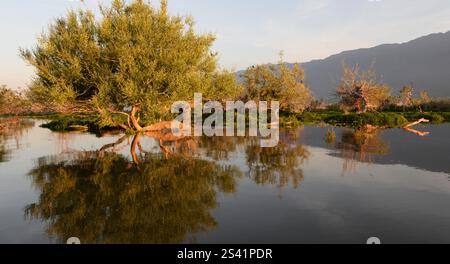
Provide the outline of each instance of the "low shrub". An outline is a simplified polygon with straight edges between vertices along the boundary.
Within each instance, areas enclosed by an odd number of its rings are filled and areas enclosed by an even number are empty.
[[[102,130],[98,124],[98,116],[71,116],[59,115],[51,118],[53,119],[48,123],[41,125],[41,127],[49,129],[58,132],[62,132],[73,131],[75,126],[85,126],[89,132],[94,133],[98,133]]]
[[[407,123],[408,121],[403,115],[396,113],[364,113],[360,114],[354,113],[348,114],[333,115],[326,118],[325,121],[330,124],[338,126],[342,126],[361,127],[367,125],[393,127],[399,127]]]
[[[444,112],[442,114],[441,112],[441,116],[444,118],[444,122],[450,122],[450,112]]]
[[[413,112],[409,112],[404,114],[407,119],[412,122],[412,121],[416,121],[422,118],[424,118],[430,120],[430,122],[434,124],[438,124],[442,123],[446,121],[450,121],[448,118],[449,118],[449,113],[423,113]]]

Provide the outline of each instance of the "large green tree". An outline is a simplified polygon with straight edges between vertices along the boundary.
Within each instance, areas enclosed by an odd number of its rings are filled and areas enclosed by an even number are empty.
[[[197,34],[194,30],[194,24],[191,17],[173,16],[168,14],[166,0],[162,0],[160,8],[155,8],[143,0],[134,0],[129,3],[122,0],[114,0],[110,7],[100,6],[101,16],[98,20],[90,10],[70,11],[66,17],[57,19],[39,39],[37,46],[33,49],[21,51],[23,58],[36,68],[36,76],[30,90],[30,96],[35,100],[58,106],[87,105],[101,113],[103,124],[110,125],[115,120],[114,115],[124,116],[145,123],[152,123],[169,117],[172,103],[179,100],[190,100],[195,92],[200,92],[208,99],[226,99],[234,97],[238,93],[233,74],[219,69],[217,65],[217,55],[210,50],[215,38],[212,34]],[[122,110],[133,106],[136,114],[140,114],[142,118],[132,116]],[[127,125],[132,122],[122,122]]]

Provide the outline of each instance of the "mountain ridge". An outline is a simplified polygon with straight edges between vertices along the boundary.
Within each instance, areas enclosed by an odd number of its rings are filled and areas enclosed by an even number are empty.
[[[333,98],[334,91],[339,79],[342,74],[342,62],[345,61],[350,66],[358,64],[364,69],[368,69],[373,65],[379,79],[391,86],[394,94],[398,92],[405,85],[413,85],[417,94],[421,91],[426,90],[433,97],[450,97],[450,31],[446,32],[434,33],[427,35],[402,43],[395,43],[383,44],[368,48],[363,48],[345,51],[331,55],[323,59],[318,59],[307,62],[300,63],[305,71],[306,81],[317,98],[321,98],[329,100]],[[286,63],[287,65],[291,66],[297,63]]]

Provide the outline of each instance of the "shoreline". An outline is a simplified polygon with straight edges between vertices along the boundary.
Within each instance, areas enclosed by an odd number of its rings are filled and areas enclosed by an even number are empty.
[[[404,126],[411,122],[423,119],[429,120],[431,124],[450,123],[450,112],[422,112],[424,113],[410,111],[404,112],[394,112],[388,111],[384,112],[350,113],[345,113],[337,111],[330,111],[324,110],[322,111],[311,111],[300,113],[288,113],[284,112],[280,113],[280,127],[285,128],[294,128],[304,125],[323,124],[337,127],[360,128],[371,126],[381,128],[399,128]],[[1,118],[22,118],[45,119],[50,121],[41,126],[55,132],[83,131],[95,134],[116,130],[125,130],[119,127],[102,126],[99,122],[100,119],[98,113],[67,115],[54,113],[50,114],[40,114],[30,113],[25,115],[13,116],[2,115]]]

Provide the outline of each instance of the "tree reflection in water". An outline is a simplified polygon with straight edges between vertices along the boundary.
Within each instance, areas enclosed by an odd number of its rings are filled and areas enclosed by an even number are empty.
[[[304,178],[303,170],[301,169],[301,165],[309,158],[310,152],[302,145],[297,142],[303,128],[296,129],[287,131],[281,135],[282,137],[278,145],[273,148],[261,148],[259,145],[259,140],[254,139],[250,141],[246,149],[247,162],[249,169],[248,176],[258,184],[264,185],[267,184],[276,185],[280,188],[283,188],[290,184],[295,188],[299,187],[301,182]]]
[[[381,139],[379,129],[370,130],[362,129],[351,130],[349,129],[344,129],[342,133],[341,141],[334,144],[339,153],[344,160],[343,167],[343,173],[355,171],[358,162],[373,163],[376,156],[385,155],[389,154],[389,145]]]
[[[168,243],[195,242],[195,234],[217,226],[211,212],[217,205],[217,192],[233,193],[236,188],[236,178],[240,175],[235,168],[177,154],[142,154],[132,153],[134,162],[122,155],[106,151],[109,147],[116,147],[109,145],[97,152],[80,152],[65,158],[58,156],[41,158],[30,174],[36,187],[40,192],[39,202],[26,207],[26,215],[32,219],[46,220],[48,224],[47,231],[49,236],[63,242],[70,237],[75,236],[79,237],[83,243]],[[135,137],[131,148],[134,152],[140,146],[139,137]],[[118,141],[125,141],[125,137]]]
[[[23,119],[15,118],[0,118],[0,163],[8,161],[10,158],[11,153],[13,149],[20,149],[20,139],[25,132],[29,129],[33,127],[35,123],[32,121]],[[12,140],[14,144],[14,148],[10,148],[9,144]]]
[[[156,140],[159,151],[146,151],[141,142],[145,135],[137,135],[131,140],[126,136],[93,152],[77,152],[70,154],[41,158],[35,167],[29,174],[40,194],[39,202],[27,206],[26,214],[29,219],[38,219],[46,222],[48,235],[61,243],[70,237],[78,236],[83,243],[168,243],[195,242],[196,234],[209,230],[217,225],[210,211],[218,206],[217,193],[235,193],[237,186],[237,180],[244,174],[233,165],[224,165],[232,152],[246,155],[246,161],[249,168],[248,176],[258,184],[272,184],[282,188],[290,184],[297,188],[304,177],[300,166],[310,153],[301,145],[297,143],[301,129],[282,135],[281,143],[275,148],[260,148],[258,138],[177,138],[172,135],[147,133],[146,136]],[[130,150],[130,157],[116,152],[127,146]]]

